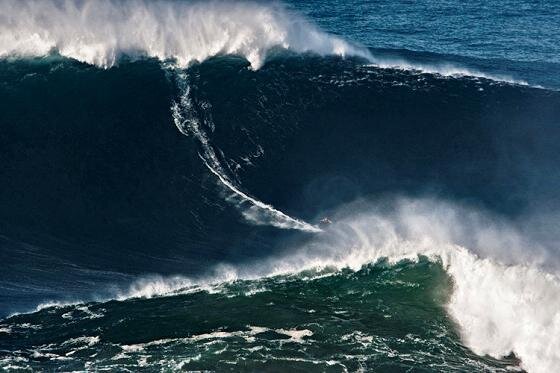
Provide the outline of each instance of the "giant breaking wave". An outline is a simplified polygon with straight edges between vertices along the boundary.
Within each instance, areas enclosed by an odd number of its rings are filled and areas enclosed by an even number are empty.
[[[174,60],[181,66],[186,66],[195,61],[203,61],[210,57],[222,54],[234,54],[244,56],[254,69],[262,66],[270,49],[276,47],[288,49],[298,53],[309,52],[324,54],[370,56],[366,50],[353,46],[339,38],[325,34],[299,16],[288,11],[280,5],[265,5],[247,2],[216,2],[143,1],[139,0],[116,1],[110,0],[73,2],[52,0],[20,2],[1,0],[0,9],[3,19],[0,23],[0,56],[43,56],[55,50],[63,56],[104,67],[113,66],[122,57],[151,57],[163,60]]]
[[[474,209],[430,200],[406,199],[395,202],[389,213],[377,211],[377,207],[357,213],[353,205],[346,211],[335,213],[336,224],[325,232],[302,219],[295,218],[257,199],[244,189],[227,154],[212,142],[211,102],[193,99],[192,91],[202,86],[190,81],[187,67],[195,61],[203,61],[218,55],[232,54],[244,57],[254,70],[263,67],[268,55],[277,47],[300,53],[360,57],[376,62],[368,51],[322,31],[279,5],[215,2],[203,3],[128,1],[32,1],[18,2],[1,0],[0,57],[43,56],[55,52],[63,56],[105,68],[116,65],[123,58],[153,57],[163,61],[173,60],[173,67],[164,67],[176,84],[178,96],[169,104],[174,124],[181,133],[194,138],[198,146],[196,152],[211,176],[224,187],[227,197],[249,222],[261,225],[301,230],[316,235],[307,243],[284,256],[253,262],[251,268],[247,265],[217,266],[214,275],[195,279],[179,276],[138,281],[127,291],[119,291],[114,297],[121,300],[175,293],[188,286],[244,279],[252,279],[327,267],[357,269],[385,257],[394,262],[407,258],[416,260],[420,255],[441,262],[454,281],[454,292],[447,306],[448,312],[459,324],[465,343],[477,353],[501,357],[513,352],[519,356],[525,369],[536,372],[550,371],[560,365],[560,303],[560,289],[553,245],[542,245],[527,231],[520,230],[521,223],[514,226]],[[399,76],[387,83],[374,68],[361,65],[350,67],[355,75],[335,72],[330,80],[326,78],[329,72],[307,79],[330,89],[370,83],[378,78],[383,89],[396,81],[402,90],[428,89],[423,77]],[[470,81],[450,83],[465,86],[468,92],[490,90],[493,86]],[[447,75],[460,75],[463,70],[449,69]],[[377,61],[376,66],[391,67],[396,66]],[[396,102],[401,91],[392,94]],[[554,243],[557,237],[554,233],[549,240]],[[468,70],[467,75],[478,75]]]

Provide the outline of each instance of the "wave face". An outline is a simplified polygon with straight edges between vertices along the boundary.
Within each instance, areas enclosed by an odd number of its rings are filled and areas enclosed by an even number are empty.
[[[358,370],[507,371],[552,372],[560,363],[560,274],[559,233],[560,91],[523,84],[524,74],[508,76],[509,68],[485,68],[481,61],[465,58],[458,64],[445,55],[361,48],[323,32],[284,6],[255,3],[154,1],[0,1],[0,14],[12,15],[0,25],[0,259],[0,367],[10,370],[250,370],[354,371]]]
[[[273,367],[332,367],[432,366],[436,369],[505,369],[516,365],[531,371],[545,371],[559,363],[548,332],[556,328],[558,282],[557,227],[557,142],[558,93],[472,77],[449,77],[364,65],[359,61],[328,57],[279,55],[255,72],[246,60],[235,57],[218,57],[185,70],[163,66],[155,60],[130,62],[105,70],[56,57],[2,62],[2,156],[3,160],[1,202],[3,272],[2,309],[7,313],[46,307],[35,313],[10,317],[2,322],[3,366],[48,366],[70,369],[109,366],[118,370],[136,364],[180,364],[189,369],[220,368],[236,350],[248,359],[246,370]],[[412,203],[412,208],[389,202],[397,195],[408,195],[414,201],[430,195],[459,205]],[[193,317],[184,328],[176,328],[178,312],[189,309]],[[135,324],[154,327],[154,334],[125,334]],[[348,341],[347,354],[329,354],[331,343]],[[195,322],[213,306],[218,314],[209,325]],[[247,315],[224,320],[221,304]],[[262,322],[270,307],[272,314],[290,314],[280,321]],[[332,281],[339,281],[335,287],[312,302],[315,287],[328,290]],[[321,332],[315,322],[318,314],[333,323]],[[110,351],[94,364],[87,357],[96,351]],[[221,293],[214,288],[245,288],[241,294]],[[336,224],[319,228],[320,217],[328,215]],[[299,319],[297,302],[310,302]],[[425,293],[434,286],[442,292],[435,298]],[[148,273],[160,273],[160,278],[136,279]],[[306,274],[326,270],[325,279]],[[167,320],[174,331],[162,328],[159,321]],[[192,307],[202,298],[204,313]],[[399,279],[405,267],[412,278]],[[355,308],[356,301],[376,307]],[[131,325],[119,321],[125,313]]]

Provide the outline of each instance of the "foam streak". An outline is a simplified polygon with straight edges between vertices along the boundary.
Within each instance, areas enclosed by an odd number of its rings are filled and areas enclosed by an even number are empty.
[[[244,192],[237,186],[232,177],[228,177],[226,172],[227,164],[223,165],[218,156],[206,132],[203,127],[212,129],[214,125],[209,114],[207,108],[210,104],[203,104],[201,108],[196,107],[191,96],[191,88],[188,81],[188,77],[185,73],[178,71],[174,73],[179,87],[182,92],[179,103],[173,103],[172,110],[174,122],[179,131],[186,136],[193,136],[199,143],[201,150],[199,156],[210,172],[215,175],[223,186],[233,193],[228,200],[238,208],[249,222],[259,225],[269,225],[283,229],[294,229],[314,233],[321,232],[320,228],[298,219],[294,218],[255,198]]]

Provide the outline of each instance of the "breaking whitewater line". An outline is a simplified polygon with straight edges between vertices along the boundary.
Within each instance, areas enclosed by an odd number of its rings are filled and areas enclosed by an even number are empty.
[[[444,310],[457,322],[463,343],[477,354],[501,358],[513,352],[521,361],[521,368],[533,373],[554,372],[560,363],[560,279],[558,271],[542,271],[537,264],[511,253],[517,246],[533,253],[523,240],[521,232],[485,212],[433,200],[404,199],[396,202],[390,209],[376,205],[368,206],[359,213],[353,204],[337,213],[337,223],[324,234],[317,235],[303,246],[284,254],[250,262],[242,266],[218,265],[200,278],[191,278],[179,276],[143,278],[132,284],[128,290],[107,299],[123,300],[140,297],[145,298],[183,294],[199,291],[218,292],[220,284],[238,280],[257,280],[281,275],[289,276],[315,269],[312,275],[307,273],[301,278],[306,281],[338,273],[345,268],[356,272],[366,265],[386,259],[390,266],[404,260],[419,261],[421,256],[440,264],[453,281],[453,288]],[[501,259],[499,253],[514,255],[515,262],[508,265]]]
[[[255,70],[262,66],[270,49],[278,47],[298,53],[312,52],[321,55],[358,56],[369,57],[369,52],[364,48],[354,46],[340,38],[322,31],[302,17],[288,10],[280,4],[260,4],[256,2],[197,1],[193,2],[172,1],[110,0],[57,1],[53,0],[0,0],[0,15],[10,15],[7,20],[0,16],[0,57],[13,56],[44,56],[56,51],[62,56],[106,68],[113,66],[125,55],[131,58],[152,57],[162,61],[173,60],[182,68],[194,62],[201,62],[213,56],[230,54],[244,57]]]
[[[401,69],[446,76],[472,76],[515,84],[528,85],[526,81],[485,73],[451,64],[435,65],[408,62],[404,59],[375,56],[368,49],[323,31],[309,21],[278,3],[268,4],[246,1],[207,1],[182,2],[167,0],[154,1],[132,0],[70,0],[66,1],[46,0],[0,0],[0,58],[46,56],[55,52],[62,56],[104,68],[115,66],[123,56],[133,60],[147,57],[170,62],[181,68],[221,55],[236,55],[245,58],[256,71],[265,63],[271,49],[278,48],[297,53],[311,53],[323,56],[358,57],[379,68]],[[8,22],[1,19],[3,14],[10,14]]]
[[[278,48],[297,53],[313,53],[321,56],[332,55],[343,57],[351,56],[362,58],[377,67],[418,71],[446,76],[456,76],[465,75],[523,85],[528,83],[505,76],[498,76],[448,64],[432,66],[420,63],[410,63],[403,59],[374,56],[368,49],[323,31],[311,22],[279,3],[268,4],[240,1],[200,1],[188,2],[165,0],[156,1],[134,0],[69,0],[65,1],[47,0],[0,0],[0,58],[46,56],[55,52],[62,56],[104,68],[115,66],[124,55],[132,60],[146,57],[172,62],[183,69],[195,62],[202,62],[212,57],[222,55],[235,55],[243,57],[249,62],[252,69],[257,70],[264,64],[271,50]],[[10,15],[8,21],[2,18],[3,13]]]

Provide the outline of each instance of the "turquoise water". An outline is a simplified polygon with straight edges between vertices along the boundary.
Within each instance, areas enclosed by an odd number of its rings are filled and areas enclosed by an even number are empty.
[[[378,369],[386,371],[424,370],[441,371],[485,370],[504,371],[519,364],[515,359],[497,360],[476,356],[461,344],[452,321],[447,318],[444,307],[452,288],[451,280],[439,265],[423,259],[418,263],[406,262],[391,266],[384,262],[367,266],[356,272],[348,270],[336,272],[327,269],[322,272],[310,271],[295,275],[217,285],[202,289],[196,287],[177,290],[177,295],[147,300],[136,299],[46,309],[34,314],[17,316],[3,322],[0,328],[11,331],[2,341],[2,348],[13,351],[12,355],[1,361],[3,368],[12,365],[34,369],[147,371],[166,370],[330,371],[335,372]],[[28,349],[28,340],[34,340],[34,349]]]

